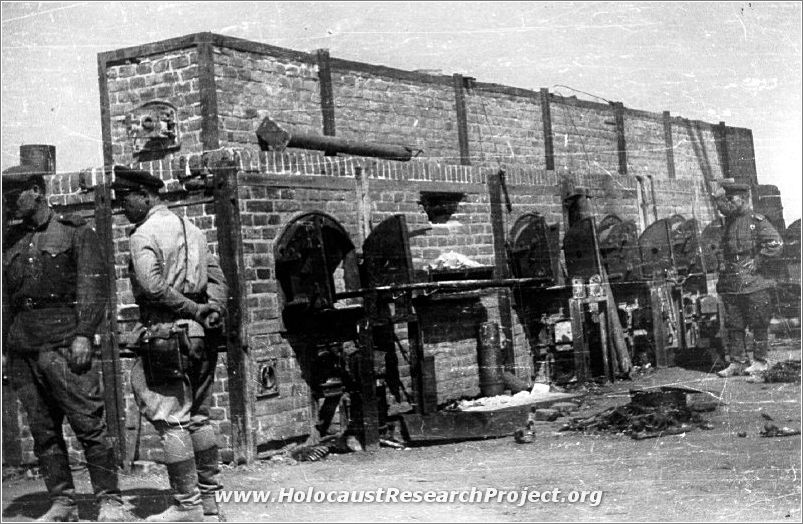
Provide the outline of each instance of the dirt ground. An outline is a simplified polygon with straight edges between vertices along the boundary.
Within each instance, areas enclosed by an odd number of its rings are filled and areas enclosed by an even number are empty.
[[[759,435],[767,420],[762,414],[771,417],[776,425],[801,428],[801,384],[750,384],[742,377],[724,380],[711,373],[675,367],[641,375],[630,381],[620,381],[585,397],[577,416],[591,415],[608,407],[628,403],[628,389],[635,386],[682,385],[716,392],[724,402],[716,411],[702,414],[714,425],[712,430],[695,429],[685,434],[638,441],[623,435],[589,435],[556,431],[566,419],[538,424],[535,443],[517,445],[512,437],[425,446],[402,450],[382,447],[379,451],[332,455],[319,462],[261,461],[251,466],[224,467],[222,477],[227,490],[270,490],[273,494],[285,487],[305,491],[310,487],[323,491],[396,489],[403,490],[531,490],[603,491],[599,504],[580,503],[528,502],[522,505],[504,502],[400,503],[230,502],[222,505],[229,521],[296,522],[376,522],[399,521],[422,522],[585,521],[801,521],[801,436],[766,438]],[[29,521],[48,507],[42,480],[19,476],[2,481],[2,521]],[[122,479],[123,492],[135,515],[143,517],[166,506],[169,495],[166,475],[158,471],[127,476]],[[86,471],[75,473],[82,520],[95,518]],[[774,345],[770,360],[801,359],[800,341],[788,341]]]

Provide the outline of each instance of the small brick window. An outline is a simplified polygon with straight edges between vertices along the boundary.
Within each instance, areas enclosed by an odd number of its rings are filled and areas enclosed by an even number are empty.
[[[459,204],[465,196],[465,193],[459,192],[431,192],[421,191],[419,203],[423,206],[430,222],[436,224],[442,224],[448,222],[454,213],[457,211]]]

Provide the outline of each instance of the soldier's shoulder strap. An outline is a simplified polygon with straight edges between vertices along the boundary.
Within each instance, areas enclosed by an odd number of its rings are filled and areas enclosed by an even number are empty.
[[[81,216],[77,214],[65,214],[57,216],[57,220],[61,223],[67,225],[75,227],[80,227],[87,224],[87,221]]]

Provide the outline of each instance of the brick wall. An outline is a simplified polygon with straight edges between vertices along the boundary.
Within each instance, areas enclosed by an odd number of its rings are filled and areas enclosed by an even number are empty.
[[[193,48],[185,48],[167,52],[144,56],[119,64],[111,64],[106,67],[106,78],[108,89],[108,101],[112,151],[116,163],[126,165],[130,164],[134,161],[132,144],[126,138],[125,116],[144,103],[158,100],[169,102],[178,108],[182,148],[183,153],[202,150],[200,135],[202,123],[198,63],[198,52]]]

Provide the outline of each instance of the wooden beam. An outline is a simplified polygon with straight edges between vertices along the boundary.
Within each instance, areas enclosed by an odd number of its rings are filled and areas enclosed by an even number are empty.
[[[109,172],[103,171],[104,180],[95,187],[95,227],[101,251],[104,258],[107,283],[106,292],[106,305],[103,318],[97,332],[99,336],[102,364],[102,375],[108,432],[115,454],[116,463],[129,472],[131,457],[127,457],[126,434],[126,415],[123,395],[124,383],[116,337],[117,331],[117,302],[115,260],[114,251],[111,189],[108,184]]]
[[[506,227],[503,209],[503,197],[502,193],[504,172],[500,171],[495,174],[488,174],[488,185],[494,254],[494,279],[506,279],[509,275],[507,252],[505,248],[506,238]],[[500,324],[505,340],[501,351],[504,370],[511,373],[515,373],[515,357],[512,345],[512,318],[510,293],[508,289],[502,288],[497,291],[497,301],[499,310]]]
[[[107,72],[107,63],[104,58],[104,55],[99,55],[98,60],[98,70],[99,88],[100,108],[102,140],[103,165],[109,167],[113,165],[113,152],[111,132],[110,107]]]
[[[723,174],[723,178],[731,178],[731,172],[727,136],[728,134],[727,127],[724,121],[721,121],[716,127],[715,125],[716,139],[720,145],[719,147],[721,168]]]
[[[675,179],[676,177],[674,157],[674,151],[671,116],[669,111],[663,111],[663,123],[665,143],[667,163],[668,179]]]
[[[248,351],[247,324],[247,310],[242,235],[238,193],[237,163],[223,152],[210,162],[214,176],[215,216],[216,220],[220,266],[226,278],[229,289],[228,312],[226,323],[227,372],[228,376],[229,410],[232,432],[232,447],[236,463],[252,463],[256,457],[254,403],[255,395],[254,391],[251,356]]]
[[[466,105],[464,93],[464,79],[462,75],[458,74],[453,74],[453,82],[455,97],[455,102],[457,121],[458,141],[460,156],[461,165],[470,165],[470,156],[468,140],[467,118]]]
[[[618,170],[619,174],[626,175],[628,171],[627,166],[627,156],[624,123],[624,107],[622,102],[612,102],[611,104],[613,107],[616,127],[617,145],[618,160],[619,168]]]
[[[331,72],[329,51],[326,49],[317,49],[318,72],[323,122],[323,133],[327,136],[335,136],[336,132],[335,127],[335,108]]]
[[[214,60],[214,53],[211,33],[201,33],[197,39],[199,88],[201,115],[201,143],[205,151],[220,148],[219,129],[219,122]]]
[[[550,96],[547,88],[540,88],[540,102],[541,108],[543,129],[546,170],[555,170],[554,159],[554,153],[553,132],[551,118]]]

